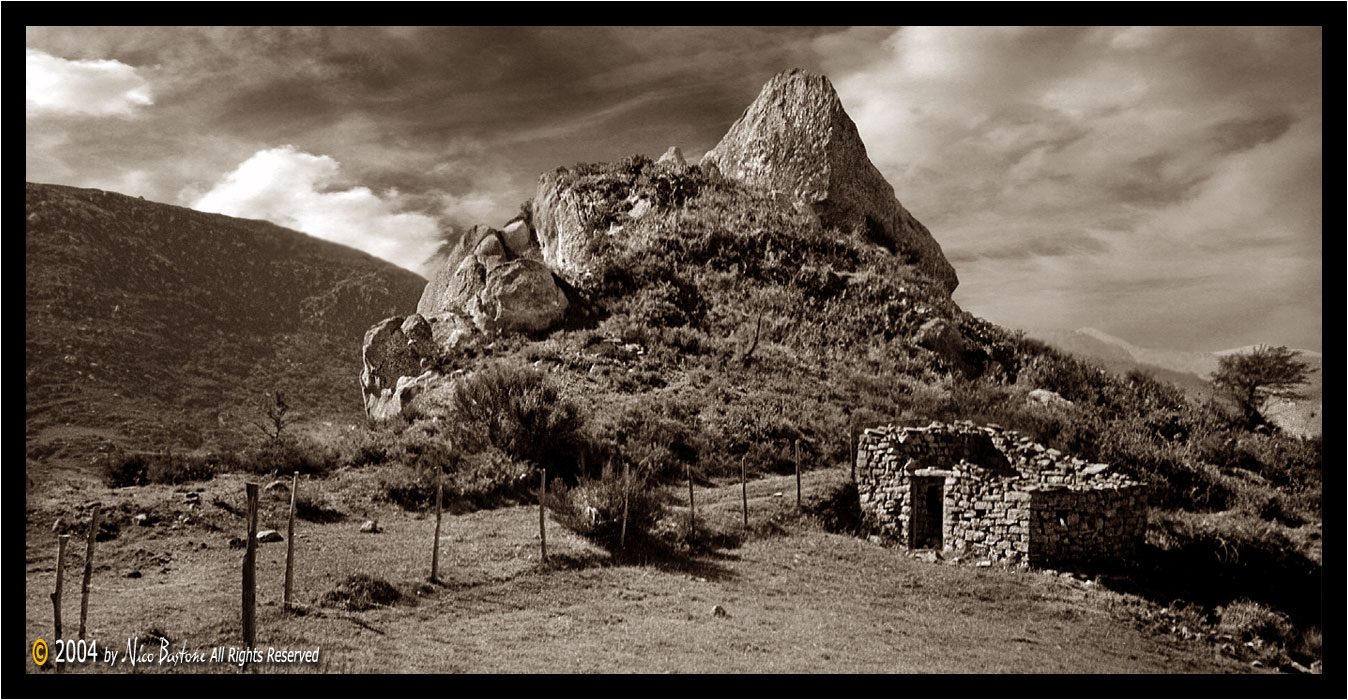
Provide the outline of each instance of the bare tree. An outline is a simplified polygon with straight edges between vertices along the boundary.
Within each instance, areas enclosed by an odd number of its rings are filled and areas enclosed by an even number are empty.
[[[263,432],[271,441],[279,441],[286,427],[293,423],[297,416],[291,412],[291,408],[279,390],[269,395],[269,400],[264,410],[266,421],[256,421],[252,424]]]

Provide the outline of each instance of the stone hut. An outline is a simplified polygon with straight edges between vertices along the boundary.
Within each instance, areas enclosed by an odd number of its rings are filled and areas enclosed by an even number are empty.
[[[858,440],[856,464],[861,511],[884,536],[911,548],[962,551],[984,559],[1031,566],[1095,563],[1132,558],[1144,539],[1147,525],[1146,486],[1102,464],[1090,464],[1034,442],[1010,430],[965,421],[950,425],[934,423],[926,427],[885,426],[866,429]]]

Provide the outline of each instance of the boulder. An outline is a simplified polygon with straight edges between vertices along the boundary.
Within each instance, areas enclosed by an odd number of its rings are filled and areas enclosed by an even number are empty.
[[[961,372],[968,378],[974,378],[982,373],[987,357],[981,350],[967,341],[953,323],[943,318],[933,318],[924,323],[918,330],[913,339],[915,343],[934,352],[951,368]]]
[[[676,146],[672,146],[655,162],[658,164],[675,166],[681,168],[687,167],[686,161],[680,149]]]
[[[361,359],[364,365],[360,373],[360,384],[365,404],[365,415],[377,419],[390,418],[401,413],[410,382],[435,374],[434,367],[438,362],[433,333],[428,322],[418,314],[405,318],[395,316],[379,322],[365,333],[365,340],[361,348]]]
[[[483,332],[536,332],[552,327],[564,317],[568,304],[565,294],[556,283],[550,270],[544,264],[531,260],[516,260],[493,268],[487,272],[482,289],[465,303],[463,308],[471,315],[474,325]]]
[[[511,232],[508,240],[502,233],[489,229],[483,231],[468,253],[456,261],[453,254],[446,257],[432,276],[418,305],[418,312],[437,321],[452,318],[451,325],[440,331],[428,325],[435,342],[429,342],[442,354],[460,343],[471,329],[487,333],[504,332],[529,332],[545,330],[561,320],[569,303],[547,266],[540,262],[541,252],[520,256],[511,252],[519,246],[528,246],[531,234],[524,221],[507,227]],[[471,322],[465,328],[462,319]]]
[[[475,226],[463,235],[457,244],[434,262],[434,269],[417,305],[417,312],[426,317],[457,307],[453,300],[463,298],[479,288],[488,263],[497,264],[506,260],[506,247],[495,230],[485,226]]]
[[[541,250],[537,244],[532,230],[524,219],[516,219],[506,225],[502,230],[499,236],[507,250],[516,258],[530,258],[542,261]]]
[[[1029,403],[1047,406],[1057,406],[1070,407],[1074,403],[1054,392],[1043,389],[1036,389],[1029,392],[1027,399]]]
[[[831,83],[823,76],[797,69],[774,76],[721,140],[701,161],[705,170],[714,166],[721,174],[753,186],[785,193],[798,201],[811,205],[823,225],[859,231],[903,256],[940,283],[948,294],[958,286],[957,275],[928,229],[915,219],[896,199],[893,188],[869,159],[854,123],[846,113]]]
[[[531,218],[544,263],[564,280],[576,287],[587,287],[594,276],[590,268],[592,243],[600,236],[607,235],[607,231],[593,231],[589,224],[599,202],[572,189],[570,172],[563,168],[556,171],[543,173],[531,204]]]

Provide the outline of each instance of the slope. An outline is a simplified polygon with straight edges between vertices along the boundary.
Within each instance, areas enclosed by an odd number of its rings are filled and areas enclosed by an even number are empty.
[[[85,463],[106,449],[183,449],[236,444],[252,432],[264,394],[278,389],[310,421],[356,421],[360,414],[352,405],[361,335],[371,322],[416,301],[424,282],[419,276],[359,252],[268,223],[209,214],[97,190],[28,183],[26,241],[26,379],[28,455],[39,464],[62,460]]]

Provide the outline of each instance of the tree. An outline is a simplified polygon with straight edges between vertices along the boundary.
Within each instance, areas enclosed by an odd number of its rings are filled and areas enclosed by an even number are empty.
[[[252,424],[274,441],[279,441],[285,428],[298,417],[290,413],[290,406],[285,400],[281,392],[277,391],[271,394],[270,399],[264,410],[266,422],[256,422]]]
[[[1256,426],[1266,422],[1259,409],[1268,397],[1278,395],[1294,399],[1298,395],[1291,389],[1305,381],[1309,365],[1296,359],[1300,354],[1283,346],[1273,347],[1260,345],[1249,352],[1224,356],[1219,363],[1219,368],[1213,375],[1213,384],[1234,401],[1242,413],[1247,425]]]

